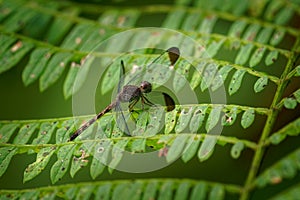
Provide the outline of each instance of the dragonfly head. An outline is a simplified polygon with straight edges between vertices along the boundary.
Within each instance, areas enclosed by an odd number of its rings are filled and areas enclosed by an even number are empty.
[[[142,93],[148,93],[152,91],[152,87],[151,83],[150,83],[147,81],[143,81],[140,85],[140,89]]]

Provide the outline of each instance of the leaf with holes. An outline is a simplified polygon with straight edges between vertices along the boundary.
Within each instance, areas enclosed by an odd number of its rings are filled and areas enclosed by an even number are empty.
[[[61,179],[65,174],[67,171],[69,167],[72,155],[76,145],[67,145],[59,148],[57,155],[57,160],[51,168],[50,173],[51,182],[54,184],[55,183]]]
[[[237,70],[234,74],[230,82],[228,90],[229,90],[229,94],[231,95],[237,92],[240,87],[242,83],[242,78],[243,80],[244,74],[247,72],[244,70]]]
[[[194,111],[193,107],[183,107],[177,121],[175,128],[175,132],[178,133],[183,132],[186,128],[188,125],[191,118],[193,114],[193,109]]]
[[[24,176],[23,181],[24,183],[30,180],[31,180],[42,172],[45,168],[49,162],[56,149],[55,147],[45,147],[39,151],[36,157],[36,161],[28,165],[24,172]]]
[[[8,166],[9,165],[12,158],[16,153],[18,149],[17,148],[9,147],[1,147],[0,150],[0,177],[4,174]]]
[[[208,106],[199,106],[195,108],[192,116],[190,120],[190,123],[189,128],[192,133],[196,133],[198,130],[202,125],[204,121],[206,113]]]
[[[254,109],[249,109],[245,111],[242,116],[241,123],[242,127],[245,129],[249,127],[250,127],[250,126],[254,121],[255,117],[255,113]]]
[[[268,82],[268,77],[266,76],[262,76],[264,77],[260,77],[255,83],[254,86],[254,90],[256,93],[260,92],[267,86]]]

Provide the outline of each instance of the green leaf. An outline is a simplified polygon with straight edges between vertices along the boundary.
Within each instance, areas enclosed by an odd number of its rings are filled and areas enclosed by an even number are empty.
[[[118,24],[116,24],[120,27],[134,27],[135,25],[137,20],[138,20],[141,13],[141,11],[137,9],[126,9],[121,12],[119,17],[118,18]]]
[[[205,18],[203,19],[201,24],[199,28],[198,29],[199,32],[207,33],[211,33],[218,18],[217,16],[210,14],[212,15],[205,16]]]
[[[83,24],[78,24],[76,25],[65,39],[62,44],[61,47],[70,49],[74,50],[73,49],[79,48],[79,47],[82,43],[82,41],[86,40],[89,36],[93,29],[93,25],[91,24],[81,23]]]
[[[187,83],[187,79],[189,74],[189,69],[190,71],[191,64],[184,60],[178,64],[177,70],[176,68],[176,73],[174,75],[173,83],[173,87],[176,93],[180,91]]]
[[[200,141],[201,141],[199,137],[200,136],[193,135],[188,139],[187,144],[184,150],[182,155],[182,159],[185,163],[192,159],[195,155],[199,147]]]
[[[287,23],[288,23],[288,22],[292,17],[294,13],[293,9],[287,6],[287,7],[282,8],[276,16],[275,21],[276,24],[283,25]]]
[[[6,31],[16,32],[23,28],[32,18],[32,17],[36,15],[36,12],[31,11],[29,8],[22,6],[17,9],[17,12],[13,12],[12,14],[8,16],[8,18],[4,20],[3,26],[6,27]]]
[[[63,39],[63,38],[68,32],[71,28],[73,24],[73,21],[66,20],[65,18],[56,17],[51,24],[48,31],[47,32],[45,38],[45,40],[52,44],[56,45],[60,43]],[[62,8],[63,12],[64,10],[64,15],[71,17],[76,16],[78,13],[78,9],[73,7]]]
[[[211,188],[208,199],[211,200],[223,200],[225,197],[225,193],[224,189],[222,185],[215,185]]]
[[[36,145],[37,144],[47,144],[50,140],[55,130],[58,123],[59,122],[51,122],[53,123],[47,122],[43,122],[40,126],[39,130],[38,135],[33,141],[32,144]]]
[[[51,50],[48,48],[37,48],[31,53],[29,62],[26,66],[22,74],[22,79],[25,85],[27,86],[29,85],[38,79],[44,70],[51,56]]]
[[[16,65],[30,50],[34,47],[32,43],[30,43],[23,41],[17,41],[13,46],[12,45],[8,51],[8,49],[3,53],[0,56],[0,74],[10,69]]]
[[[239,158],[241,153],[244,148],[244,143],[242,142],[238,142],[234,144],[231,149],[231,153],[230,151],[232,157],[235,159]]]
[[[19,126],[19,124],[9,123],[10,124],[6,124],[0,128],[0,143],[7,143],[15,131]]]
[[[297,100],[295,98],[289,97],[290,98],[285,98],[284,100],[284,104],[285,108],[290,109],[295,109],[297,105]]]
[[[112,141],[108,140],[103,140],[98,143],[97,142],[94,148],[93,157],[90,169],[90,174],[93,179],[94,179],[100,175],[108,164],[108,159],[111,152],[112,146]]]
[[[268,168],[256,179],[256,183],[260,188],[264,187],[268,184],[277,184],[279,183],[285,178],[291,179],[297,175],[297,171],[299,167],[300,156],[300,152],[299,147],[297,150],[289,154]]]
[[[139,136],[143,135],[143,134],[145,131],[149,118],[149,112],[143,112],[139,114],[138,115],[136,122],[136,128],[131,134],[131,136]]]
[[[95,195],[95,199],[108,200],[110,199],[111,189],[112,188],[111,183],[106,183],[105,185],[101,185],[97,188],[96,189]]]
[[[167,162],[170,163],[174,161],[180,157],[185,147],[186,142],[189,137],[189,135],[185,135],[179,134],[180,135],[176,135],[176,137],[169,149],[166,158]]]
[[[197,25],[198,26],[201,15],[200,17],[199,14],[195,12],[191,12],[193,13],[187,13],[185,18],[184,19],[183,23],[181,27],[184,31],[185,30],[189,31],[196,30]]]
[[[51,181],[53,184],[60,180],[66,173],[69,167],[70,163],[73,154],[74,148],[75,150],[76,145],[68,145],[64,146],[61,146],[58,151],[57,156],[57,160],[51,168],[50,173],[50,177]]]
[[[7,51],[9,51],[9,47],[10,47],[15,43],[17,39],[11,36],[8,36],[4,34],[0,34],[0,53],[1,55],[5,53]]]
[[[220,118],[221,113],[222,109],[222,106],[216,106],[215,108],[214,106],[209,114],[205,127],[206,131],[209,132],[216,126]]]
[[[175,200],[178,200],[187,199],[189,194],[190,184],[187,182],[181,182],[176,191],[176,193],[174,197]]]
[[[73,178],[78,171],[82,168],[88,165],[88,160],[86,158],[91,151],[86,148],[87,146],[89,149],[93,146],[90,145],[93,145],[93,142],[89,142],[85,144],[82,144],[82,146],[78,148],[79,150],[80,155],[78,156],[74,155],[71,162],[70,174],[72,178]]]
[[[18,149],[13,147],[1,147],[0,150],[0,177],[4,174],[12,158],[16,153]]]
[[[215,145],[217,141],[217,138],[213,136],[211,136],[208,134],[207,134],[198,152],[198,157],[200,161],[201,162],[202,162],[208,159],[212,154],[214,150]]]
[[[23,181],[24,183],[30,180],[31,180],[42,172],[45,168],[49,162],[53,154],[56,150],[55,147],[44,147],[46,148],[42,148],[38,153],[36,157],[36,161],[28,165],[24,172],[24,177]]]
[[[293,95],[296,99],[299,104],[300,102],[300,89],[299,89],[293,93]]]
[[[300,195],[300,184],[295,185],[297,186],[288,187],[290,188],[286,189],[282,192],[278,194],[274,197],[271,199],[275,200],[279,200],[292,199],[297,199]]]
[[[63,89],[64,91],[64,95],[66,99],[70,97],[73,93],[73,85],[75,84],[76,78],[77,75],[80,69],[80,65],[75,63],[76,62],[72,62],[69,70],[68,73],[67,77],[66,77]]]
[[[27,143],[34,132],[39,125],[38,123],[31,123],[23,125],[16,136],[13,141],[14,144],[25,144]]]
[[[266,50],[266,48],[262,47],[261,48],[257,48],[253,54],[252,55],[250,59],[249,64],[250,67],[254,67],[258,65],[262,59],[264,54]]]
[[[179,133],[184,131],[188,125],[191,118],[193,114],[194,109],[192,108],[194,107],[183,107],[181,111],[176,124],[175,129],[175,133]]]
[[[241,85],[242,81],[243,78],[246,72],[245,70],[238,70],[234,73],[229,85],[229,94],[231,95],[237,92]]]
[[[112,157],[112,158],[108,166],[110,167],[108,169],[111,174],[113,171],[119,163],[121,160],[123,156],[123,153],[127,144],[130,141],[126,139],[125,139],[123,140],[118,141],[115,145],[113,145],[111,153]]]
[[[88,185],[80,187],[80,189],[75,193],[77,194],[75,199],[78,200],[76,199],[81,200],[88,200],[92,198],[92,194],[95,187],[92,185]]]
[[[192,133],[196,133],[198,130],[202,125],[203,124],[206,113],[208,106],[200,106],[196,107],[193,113],[193,115],[190,120],[190,123],[189,128]]]
[[[22,30],[22,33],[32,38],[42,38],[43,35],[45,31],[44,30],[49,27],[48,26],[52,17],[50,14],[46,13],[38,12],[31,18]],[[49,9],[55,9],[54,6],[55,5],[49,5]]]
[[[267,20],[272,21],[274,20],[274,17],[277,16],[273,14],[276,13],[283,7],[283,2],[279,1],[274,1],[273,3],[269,4],[268,5],[266,8],[266,10],[264,14],[264,16]]]
[[[200,62],[195,66],[196,70],[193,74],[191,79],[190,84],[191,88],[194,89],[202,82],[202,74],[204,70],[207,63],[205,62]]]
[[[233,67],[229,65],[225,65],[227,66],[224,66],[220,69],[218,70],[212,83],[212,91],[215,91],[223,85],[224,85],[224,83],[229,73],[233,68]]]
[[[128,195],[127,196],[132,200],[139,200],[141,199],[141,195],[143,190],[143,183],[141,182],[136,181],[130,185],[130,189],[129,192],[127,192]]]
[[[296,67],[296,72],[295,76],[300,76],[300,65]]]
[[[8,17],[6,16],[8,16],[20,6],[24,3],[23,2],[15,1],[14,2],[10,1],[3,1],[5,2],[1,2],[1,9],[5,11],[6,12],[2,12],[0,16],[0,21],[4,21],[2,20]]]
[[[292,136],[298,136],[300,133],[300,118],[299,118],[294,121],[288,124],[276,132],[271,135],[269,139],[272,144],[278,144],[282,141],[284,140],[287,135]]]
[[[146,148],[146,139],[142,138],[143,139],[136,139],[132,141],[131,148],[131,152],[145,152]]]
[[[265,62],[266,65],[268,66],[274,63],[275,63],[278,58],[278,51],[274,50],[272,51],[270,51],[266,57]]]
[[[159,66],[155,65],[151,65],[144,74],[143,79],[145,81],[150,81],[153,86],[157,86],[164,85],[171,77],[174,72],[173,68],[168,66],[170,65],[170,63],[169,59],[165,53],[164,55],[156,62],[160,64]]]
[[[41,76],[40,81],[40,90],[43,91],[47,89],[48,87],[52,85],[59,79],[69,62],[72,57],[72,54],[67,52],[58,52],[60,53],[56,53],[51,59],[47,65],[46,69]]]
[[[266,76],[262,76],[264,77],[260,77],[255,83],[254,86],[254,90],[256,93],[260,92],[267,86],[268,82],[268,77]]]
[[[217,41],[212,41],[212,42],[208,47],[206,50],[208,54],[210,57],[214,57],[217,53],[221,47],[222,45],[225,41],[224,39],[219,41],[215,42]]]
[[[162,107],[151,107],[149,110],[149,119],[146,131],[145,130],[144,136],[151,136],[155,135],[163,128],[164,122],[163,116],[164,118],[165,109]]]
[[[61,128],[59,128],[56,132],[56,140],[55,140],[57,144],[62,143],[64,143],[69,140],[70,134],[69,136],[69,132],[73,130],[74,125],[74,121],[72,119],[70,120],[64,121],[61,126]]]
[[[247,24],[244,20],[237,20],[235,21],[234,21],[230,28],[229,32],[228,33],[228,34],[230,37],[239,38],[241,37],[241,35],[243,32]]]
[[[225,113],[222,118],[222,125],[224,126],[228,126],[232,125],[235,121],[237,117],[237,111],[238,111],[237,107],[233,107],[230,111]]]
[[[144,190],[144,194],[142,199],[144,200],[155,199],[156,197],[156,193],[158,188],[156,187],[158,187],[158,183],[155,181],[149,181],[149,182]]]
[[[261,26],[258,24],[250,24],[245,31],[244,36],[243,34],[243,39],[251,41],[254,41],[257,35],[259,30],[260,30]]]
[[[267,44],[267,43],[270,39],[272,32],[274,31],[272,27],[263,27],[263,28],[259,33],[257,38],[256,41],[260,43]]]
[[[203,73],[203,75],[201,83],[201,91],[203,91],[210,87],[213,83],[214,78],[216,73],[218,69],[218,65],[214,63],[209,63],[206,67]]]
[[[255,46],[251,43],[250,43],[246,45],[241,48],[237,56],[236,55],[235,63],[241,65],[245,65],[247,61],[251,55],[251,52],[254,47]]]
[[[201,183],[196,184],[193,189],[191,194],[191,198],[189,199],[194,200],[204,200],[206,199],[207,191],[207,186],[203,183],[199,182]]]
[[[249,109],[245,111],[242,116],[241,123],[242,127],[245,129],[249,127],[254,121],[255,117],[255,113],[254,109]]]
[[[281,42],[284,37],[285,33],[285,30],[279,29],[280,30],[276,30],[273,34],[271,38],[270,43],[271,45],[276,46]]]
[[[40,191],[36,190],[32,191],[29,191],[21,194],[20,198],[18,198],[23,200],[24,199],[37,199],[38,195],[39,197]]]
[[[163,27],[171,29],[175,29],[179,28],[180,22],[184,19],[185,15],[186,12],[183,10],[176,10],[169,12],[167,17],[163,23],[162,27]]]
[[[176,116],[178,111],[178,107],[176,106],[174,110],[171,111],[166,113],[165,120],[165,134],[167,134],[171,132],[175,126],[176,122]]]
[[[172,189],[173,183],[171,182],[166,181],[168,182],[163,183],[159,191],[159,193],[158,200],[169,200],[167,199],[171,200],[172,198],[172,193],[173,193]]]
[[[112,61],[112,64],[107,67],[105,74],[102,81],[101,88],[102,94],[106,94],[106,93],[114,88],[117,88],[120,80],[120,73],[122,73],[121,70],[121,60],[123,60],[125,67],[128,65],[131,58],[129,55],[124,55],[126,56],[119,57]]]
[[[124,199],[128,198],[128,194],[127,192],[129,189],[129,185],[124,183],[120,183],[122,184],[118,184],[114,189],[112,195],[112,200],[116,200],[124,198],[126,198]]]

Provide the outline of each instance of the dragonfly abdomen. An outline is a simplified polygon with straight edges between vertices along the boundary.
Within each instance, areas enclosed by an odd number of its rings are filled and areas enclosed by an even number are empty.
[[[72,141],[77,137],[91,125],[98,119],[108,112],[109,112],[116,106],[116,102],[114,102],[109,105],[101,112],[91,119],[85,123],[72,135],[71,136],[69,140]]]

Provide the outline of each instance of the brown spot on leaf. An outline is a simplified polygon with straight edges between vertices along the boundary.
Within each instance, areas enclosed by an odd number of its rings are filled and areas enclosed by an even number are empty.
[[[13,52],[13,53],[20,49],[23,45],[22,41],[18,41],[18,42],[14,44],[11,48],[11,52]]]

